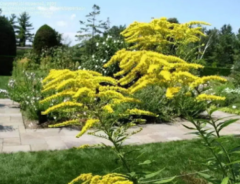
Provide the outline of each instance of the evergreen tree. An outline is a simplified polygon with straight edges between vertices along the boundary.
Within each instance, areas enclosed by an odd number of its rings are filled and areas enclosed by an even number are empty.
[[[10,23],[14,29],[14,31],[17,27],[16,23],[18,22],[15,20],[17,18],[15,14],[11,14],[11,15],[8,19]]]
[[[80,23],[82,26],[78,32],[81,35],[76,35],[76,36],[80,42],[81,41],[87,39],[93,38],[95,35],[103,33],[107,28],[107,22],[103,22],[102,20],[97,20],[97,16],[100,15],[100,8],[99,6],[94,4],[92,8],[94,10],[87,15],[86,14],[87,22],[81,21],[80,22]],[[108,20],[109,22],[109,19]]]
[[[16,32],[17,34],[18,43],[20,46],[24,46],[26,45],[26,41],[32,42],[33,40],[33,35],[35,35],[30,33],[30,32],[33,28],[32,24],[29,22],[30,18],[30,16],[25,12],[23,12],[18,18],[18,22],[19,26],[18,24]]]
[[[90,12],[87,16],[86,14],[87,22],[81,21],[80,22],[81,26],[82,26],[78,32],[80,34],[76,35],[76,36],[79,41],[81,41],[81,45],[83,45],[87,42],[90,47],[87,47],[91,49],[89,50],[86,49],[86,50],[90,55],[94,53],[95,49],[94,44],[95,46],[96,41],[95,40],[96,36],[98,36],[108,29],[108,24],[110,24],[110,20],[109,19],[105,22],[101,20],[97,20],[97,16],[100,15],[100,8],[99,6],[94,4],[92,8],[92,12]]]

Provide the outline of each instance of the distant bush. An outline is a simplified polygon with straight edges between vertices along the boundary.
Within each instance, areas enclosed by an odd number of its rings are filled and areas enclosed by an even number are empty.
[[[215,67],[217,68],[213,67],[204,67],[204,68],[200,70],[200,76],[205,76],[214,75],[225,76],[229,76],[231,73],[231,68],[227,68]]]
[[[16,40],[14,31],[12,26],[4,17],[0,17],[0,58],[0,75],[11,75],[12,70],[13,66],[13,62],[14,58],[16,55]]]
[[[37,54],[41,54],[42,50],[45,49],[51,48],[56,46],[60,46],[61,45],[60,41],[61,41],[59,38],[59,34],[53,29],[49,26],[45,24],[41,27],[40,27],[36,33],[33,43],[34,50]]]

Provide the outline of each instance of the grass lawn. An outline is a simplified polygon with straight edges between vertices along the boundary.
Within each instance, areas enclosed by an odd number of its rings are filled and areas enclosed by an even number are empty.
[[[0,89],[7,89],[8,81],[10,77],[8,76],[0,76]],[[0,94],[0,98],[5,98],[1,93]]]
[[[102,149],[95,149],[79,150],[69,149],[71,150],[53,151],[31,152],[24,153],[4,154],[0,154],[0,184],[7,184],[66,184],[81,173],[87,173],[91,172],[95,174],[105,174],[109,172],[124,172],[121,168],[119,169],[120,164],[110,150]],[[200,171],[204,169],[200,162],[202,162],[212,155],[201,145],[199,140],[194,140],[190,141],[177,141],[173,142],[149,144],[138,146],[134,146],[138,151],[128,156],[135,158],[141,154],[140,150],[146,153],[141,157],[141,161],[150,160],[156,161],[151,166],[147,166],[147,170],[156,171],[165,167],[165,169],[160,177],[167,177],[184,173],[191,173],[196,171]],[[227,138],[232,142],[231,147],[240,144],[240,139],[231,137]],[[186,183],[181,177],[177,177],[178,184],[182,184]],[[138,166],[134,170],[144,170],[142,166]],[[196,181],[192,182],[189,183],[197,184]]]

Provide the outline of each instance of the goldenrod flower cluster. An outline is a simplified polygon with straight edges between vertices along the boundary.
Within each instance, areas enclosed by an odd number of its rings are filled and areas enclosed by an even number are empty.
[[[102,112],[106,114],[110,114],[114,113],[114,107],[115,107],[124,103],[139,103],[140,101],[129,96],[129,91],[128,89],[117,86],[117,80],[113,78],[109,77],[103,76],[99,73],[92,71],[80,70],[76,71],[64,70],[51,70],[49,74],[43,81],[43,93],[47,94],[45,99],[39,102],[42,103],[47,103],[55,101],[56,102],[41,114],[45,115],[54,112],[68,112],[76,115],[73,118],[64,122],[53,125],[50,127],[56,127],[72,125],[77,125],[82,124],[81,119],[85,119],[83,127],[81,131],[77,136],[78,137],[82,136],[89,129],[94,126],[99,124],[100,122],[97,115],[93,115],[94,108],[99,105],[96,99],[100,100],[101,104],[98,110],[102,110]],[[148,115],[152,116],[153,113],[147,111],[136,109],[128,111],[124,113],[128,116],[133,114],[144,115]],[[84,115],[88,110],[89,111],[90,116]],[[64,97],[68,97],[68,101],[64,101]],[[89,105],[92,105],[92,109],[88,109]]]
[[[127,177],[121,174],[113,173],[102,176],[98,175],[93,176],[91,173],[87,173],[89,174],[82,174],[78,177],[71,181],[69,184],[73,184],[79,181],[83,181],[83,184],[133,184],[133,182],[125,178]]]
[[[174,95],[178,93],[181,88],[179,87],[169,87],[171,88],[167,88],[166,96],[168,99],[172,99],[174,96]]]
[[[191,92],[200,85],[212,80],[227,81],[223,78],[216,76],[199,77],[189,73],[193,69],[200,69],[204,66],[193,63],[189,63],[178,57],[164,54],[164,49],[169,48],[168,45],[186,45],[200,40],[200,36],[204,36],[201,25],[209,25],[208,23],[200,21],[192,21],[187,23],[181,24],[170,23],[166,18],[162,18],[158,19],[154,19],[149,23],[134,22],[120,34],[125,37],[125,41],[129,43],[133,43],[133,46],[129,50],[123,49],[118,51],[103,67],[108,67],[118,62],[119,68],[122,69],[113,76],[120,77],[119,84],[123,86],[134,83],[129,88],[130,94],[134,93],[149,85],[158,85],[166,87],[166,98],[172,99],[183,87]],[[155,47],[155,51],[151,50]],[[131,49],[138,49],[133,51]]]
[[[202,31],[202,27],[198,25],[211,25],[207,23],[200,21],[192,21],[187,23],[181,24],[171,23],[164,17],[159,19],[153,19],[150,23],[134,22],[126,29],[121,33],[127,43],[135,43],[131,48],[135,49],[146,50],[150,50],[153,46],[157,46],[157,51],[164,53],[165,48],[170,45],[180,44],[187,45],[185,44],[196,42],[200,40],[200,36],[205,36]]]
[[[216,80],[225,82],[227,80],[218,76],[213,76],[199,77],[192,74],[190,72],[191,69],[196,69],[203,68],[203,66],[198,64],[189,63],[177,57],[173,56],[167,56],[156,52],[150,51],[129,51],[125,49],[119,51],[112,57],[110,61],[105,64],[104,67],[108,67],[115,63],[119,62],[120,71],[114,75],[115,77],[119,76],[123,77],[119,80],[119,84],[123,86],[136,81],[133,85],[129,87],[129,93],[134,93],[149,85],[156,85],[165,86],[169,89],[166,90],[166,97],[170,99],[174,97],[175,94],[180,91],[183,86],[187,87],[190,91],[202,84],[204,84],[212,80]]]
[[[201,94],[197,96],[196,99],[198,101],[221,101],[225,100],[225,97],[216,96],[214,95]]]

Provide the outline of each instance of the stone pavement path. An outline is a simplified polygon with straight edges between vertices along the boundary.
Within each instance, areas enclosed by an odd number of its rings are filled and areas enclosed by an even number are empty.
[[[6,153],[22,151],[31,151],[50,150],[54,150],[67,149],[85,144],[97,144],[101,143],[109,144],[107,140],[94,137],[89,135],[85,135],[80,138],[75,138],[75,135],[80,131],[66,128],[31,129],[25,129],[23,122],[22,115],[19,109],[11,100],[7,99],[0,99],[0,153]],[[139,133],[133,136],[124,143],[129,144],[139,144],[170,141],[178,140],[191,139],[196,136],[189,134],[189,130],[188,130],[181,125],[184,124],[191,126],[190,122],[185,121],[176,123],[168,124],[152,124],[144,125],[143,130]],[[224,130],[223,134],[240,134],[240,121],[236,122],[238,123],[233,124]],[[221,112],[216,112],[214,115],[218,117],[225,117],[229,116],[229,114]],[[240,115],[236,117],[240,119]]]

